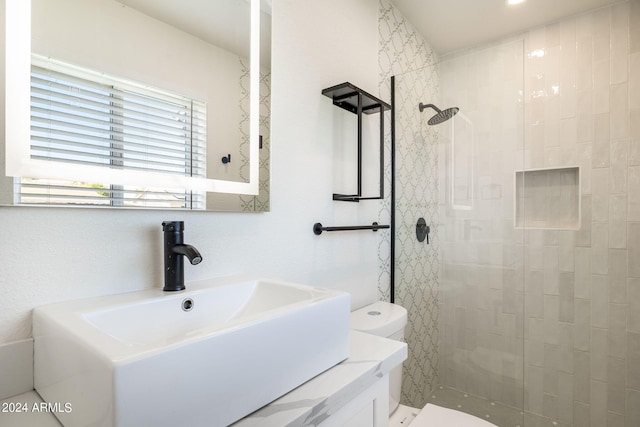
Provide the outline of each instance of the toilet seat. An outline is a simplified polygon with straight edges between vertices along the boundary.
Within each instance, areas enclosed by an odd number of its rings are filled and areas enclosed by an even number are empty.
[[[411,423],[409,427],[497,427],[496,425],[477,417],[455,410],[446,408],[431,404],[427,404],[419,413]]]

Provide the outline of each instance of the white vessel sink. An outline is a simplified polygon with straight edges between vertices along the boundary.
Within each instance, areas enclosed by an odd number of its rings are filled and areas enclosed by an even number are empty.
[[[47,403],[71,404],[71,411],[55,414],[65,426],[225,426],[247,415],[348,357],[349,294],[343,292],[269,280],[244,277],[233,277],[190,283],[185,291],[167,292],[157,289],[60,303],[37,307],[33,314],[33,331],[35,343],[34,381],[36,389]]]

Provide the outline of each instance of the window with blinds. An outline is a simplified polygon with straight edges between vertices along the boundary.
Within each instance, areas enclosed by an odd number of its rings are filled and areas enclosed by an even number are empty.
[[[206,169],[206,106],[203,102],[156,90],[132,83],[110,78],[56,62],[54,69],[32,64],[31,79],[31,158],[60,163],[72,163],[102,167],[199,177],[204,177]],[[103,205],[107,206],[194,209],[204,209],[204,194],[178,189],[138,188],[100,183],[62,181],[22,178],[18,184],[21,204]]]

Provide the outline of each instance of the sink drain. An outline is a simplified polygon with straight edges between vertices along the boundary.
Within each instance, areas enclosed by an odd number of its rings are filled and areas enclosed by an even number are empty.
[[[182,301],[182,310],[186,312],[190,311],[193,309],[194,305],[194,301],[190,298],[187,298]]]

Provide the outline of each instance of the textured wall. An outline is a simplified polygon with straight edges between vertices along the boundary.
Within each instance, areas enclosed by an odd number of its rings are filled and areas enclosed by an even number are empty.
[[[437,60],[437,56],[426,42],[388,0],[381,0],[379,20],[379,51],[380,93],[383,99],[390,99],[390,77],[396,76],[396,266],[396,302],[408,309],[408,324],[404,335],[409,347],[409,359],[404,363],[403,392],[402,403],[423,407],[428,394],[437,383],[438,336],[437,276],[438,272],[437,165],[437,141],[435,131],[422,126],[418,102],[431,102],[437,96],[438,80],[436,69],[432,66]],[[379,290],[382,299],[388,300],[389,290],[389,236],[387,232],[379,250],[381,268]],[[418,217],[424,217],[431,226],[431,244],[419,243],[415,237],[415,225]],[[387,196],[380,217],[390,216],[390,201]],[[390,162],[387,162],[386,177],[390,180],[391,175]],[[390,150],[390,136],[386,142]]]
[[[339,233],[314,236],[312,225],[319,220],[328,226],[370,222],[378,216],[380,203],[338,203],[332,201],[334,158],[332,146],[336,126],[335,107],[320,93],[324,87],[350,80],[374,94],[378,84],[377,60],[378,4],[369,0],[308,2],[280,0],[273,4],[273,27],[271,212],[263,214],[177,212],[83,209],[22,208],[0,207],[4,227],[0,248],[0,343],[31,336],[31,310],[34,306],[51,302],[162,286],[162,244],[161,221],[166,220],[186,220],[186,241],[198,247],[204,258],[201,264],[186,268],[186,281],[245,272],[352,292],[354,308],[375,301],[377,292],[378,260],[377,249],[380,236],[375,233]],[[352,29],[349,38],[335,31],[336,27]]]

